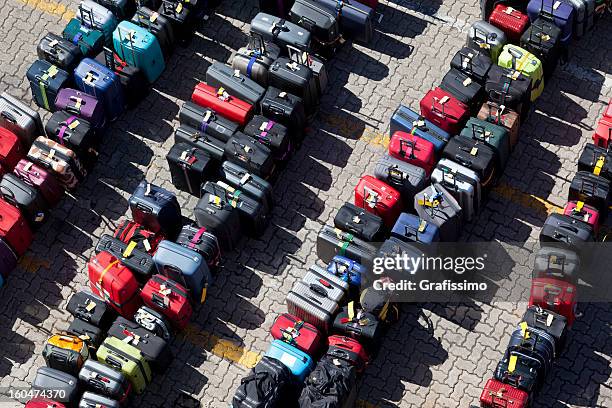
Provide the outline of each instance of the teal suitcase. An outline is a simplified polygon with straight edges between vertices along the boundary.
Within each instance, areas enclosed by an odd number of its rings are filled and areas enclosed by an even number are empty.
[[[502,172],[506,165],[510,155],[510,139],[508,130],[505,128],[486,121],[474,118],[470,118],[465,127],[461,132],[460,136],[483,141],[495,151],[498,158],[498,168]]]
[[[72,18],[62,32],[62,37],[71,42],[79,47],[84,57],[88,57],[93,58],[103,50],[105,40],[102,32],[97,30],[88,28],[77,19]]]
[[[150,84],[159,78],[165,68],[164,57],[159,43],[156,37],[144,28],[137,25],[129,21],[123,21],[118,25],[113,34],[113,43],[115,51],[119,57],[129,65],[137,67],[142,70]]]

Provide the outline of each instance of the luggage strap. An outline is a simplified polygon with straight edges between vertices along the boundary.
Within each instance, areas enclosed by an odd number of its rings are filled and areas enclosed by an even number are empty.
[[[257,60],[261,55],[262,54],[258,51],[255,51],[252,55],[247,65],[247,69],[246,72],[248,78],[251,78],[252,76],[252,69],[254,65]]]
[[[80,122],[78,121],[76,116],[70,116],[66,121],[62,123],[60,129],[58,133],[58,138],[61,145],[65,145],[64,141],[64,137],[65,133],[68,129],[73,130],[79,126]]]
[[[189,244],[189,248],[192,249],[201,242],[201,238],[207,231],[206,227],[201,227],[194,235],[190,241]]]
[[[40,79],[39,86],[45,109],[50,110],[50,107],[46,90],[47,86],[46,83],[49,79],[53,79],[59,72],[59,69],[53,64],[43,75]]]
[[[260,133],[258,138],[261,143],[268,145],[270,144],[270,139],[268,136],[268,134],[273,127],[276,123],[276,122],[270,120],[266,122],[263,122],[259,129]]]

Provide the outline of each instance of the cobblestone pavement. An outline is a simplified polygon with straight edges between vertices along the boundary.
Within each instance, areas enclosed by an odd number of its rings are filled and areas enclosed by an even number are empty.
[[[236,386],[268,342],[268,330],[277,314],[285,310],[284,296],[306,267],[316,262],[315,243],[320,225],[330,221],[341,203],[351,198],[354,183],[381,155],[390,116],[400,102],[416,107],[421,96],[442,78],[452,54],[463,44],[467,25],[479,17],[477,0],[380,1],[384,21],[371,47],[345,47],[329,67],[330,85],[320,114],[301,149],[291,161],[275,185],[276,206],[271,225],[262,239],[245,239],[238,250],[225,255],[225,267],[210,292],[208,302],[195,313],[192,326],[171,345],[176,358],[166,376],[158,377],[134,406],[151,407],[227,407]],[[27,387],[44,361],[40,354],[48,333],[68,328],[69,314],[63,310],[71,294],[87,285],[86,262],[99,235],[110,231],[126,213],[129,194],[143,178],[173,190],[164,156],[172,145],[177,111],[213,59],[226,61],[234,50],[246,43],[249,19],[257,13],[256,0],[226,0],[217,15],[213,15],[189,47],[178,49],[158,83],[142,105],[122,116],[105,136],[99,163],[73,197],[66,197],[43,228],[19,268],[10,277],[0,299],[0,387]],[[612,19],[608,18],[572,48],[572,60],[556,72],[523,128],[522,137],[499,187],[479,218],[465,230],[466,240],[520,242],[536,239],[548,210],[563,205],[578,154],[591,135],[593,125],[612,92]],[[467,407],[476,403],[482,386],[501,356],[511,331],[525,308],[525,303],[473,303],[457,305],[421,305],[404,307],[401,321],[387,334],[378,357],[367,369],[360,390],[361,406],[407,407]],[[558,361],[535,405],[543,407],[611,407],[612,309],[609,304],[580,305],[584,315],[575,325],[566,352]],[[35,58],[37,42],[47,31],[60,32],[77,1],[5,0],[0,10],[1,40],[0,88],[30,100],[25,71]],[[189,216],[197,200],[180,192],[185,215]],[[16,402],[0,406],[20,406]]]

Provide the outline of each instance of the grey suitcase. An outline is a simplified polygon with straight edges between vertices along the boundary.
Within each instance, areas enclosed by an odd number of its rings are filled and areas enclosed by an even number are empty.
[[[128,396],[130,389],[130,384],[124,374],[108,366],[93,359],[88,359],[85,362],[78,375],[80,384],[83,389],[118,400],[123,400]]]
[[[493,61],[496,62],[503,48],[508,42],[506,35],[503,31],[485,21],[477,21],[472,24],[468,31],[467,38],[467,46],[476,50],[478,50],[490,56]]]
[[[343,256],[363,265],[370,265],[375,255],[376,249],[373,245],[355,237],[351,234],[325,224],[317,236],[317,255],[324,263],[329,264],[336,255]]]
[[[343,301],[348,294],[349,286],[348,282],[332,274],[328,273],[326,269],[316,265],[312,265],[303,277],[302,282],[310,286],[314,290],[318,292],[326,292],[326,297],[335,301],[339,304],[343,304]]]
[[[21,141],[24,147],[29,147],[37,137],[45,134],[43,125],[39,114],[21,101],[5,92],[0,95],[0,126],[14,133]]]
[[[86,27],[103,32],[106,44],[111,44],[113,40],[113,33],[118,24],[117,19],[110,10],[92,0],[84,0],[80,2],[76,16],[79,21]]]
[[[333,324],[333,319],[340,307],[336,301],[327,297],[324,291],[318,291],[302,281],[298,281],[294,286],[286,297],[286,301],[288,312],[302,320],[315,326],[324,333],[327,333],[331,328]]]
[[[573,33],[579,38],[583,36],[593,27],[596,4],[596,0],[566,0],[567,3],[571,4],[574,9],[575,13]]]
[[[462,221],[462,210],[460,206],[453,196],[443,187],[439,184],[435,183],[417,194],[414,199],[414,203],[417,214],[422,219],[439,227],[440,240],[444,242],[456,242],[461,233]]]
[[[211,86],[218,88],[223,87],[230,95],[257,106],[265,93],[265,89],[260,85],[240,72],[240,71],[220,62],[215,62],[206,70],[206,83]]]
[[[32,384],[32,389],[39,392],[42,395],[46,393],[55,397],[57,401],[69,406],[74,406],[78,401],[79,393],[78,380],[73,376],[58,370],[46,367],[42,367],[38,369]]]
[[[326,66],[322,60],[305,51],[301,51],[288,45],[289,58],[293,61],[306,66],[312,70],[316,85],[318,94],[318,98],[320,98],[327,87],[328,81],[328,76]]]
[[[580,259],[577,253],[571,250],[563,248],[548,246],[542,246],[536,254],[533,273],[533,278],[554,278],[570,282],[575,284],[578,280],[578,276],[580,271]]]
[[[327,9],[314,0],[295,0],[294,4],[289,13],[289,16],[292,22],[304,28],[310,32],[313,39],[319,44],[324,47],[336,45],[340,38],[340,28],[336,16],[339,16],[339,12],[332,14]]]
[[[378,179],[386,183],[401,193],[404,203],[410,203],[413,199],[414,195],[426,187],[427,176],[425,170],[410,163],[405,162],[385,154],[377,163],[374,172],[374,176]]]
[[[213,137],[223,142],[227,142],[239,130],[239,125],[219,115],[211,109],[202,107],[192,102],[186,101],[182,106],[179,112],[179,122],[183,125],[187,125]]]
[[[78,408],[120,408],[121,406],[120,402],[101,395],[90,392],[85,392],[79,402]]]
[[[303,51],[309,51],[311,43],[311,35],[309,31],[283,19],[272,15],[259,12],[253,19],[251,23],[251,32],[262,36],[264,40],[273,42],[280,47],[282,55],[288,55],[286,46],[292,46]]]
[[[248,45],[239,49],[231,58],[233,69],[238,70],[244,75],[256,82],[266,88],[268,84],[268,72],[271,65],[280,55],[280,48],[274,43],[264,41],[260,35],[252,34]]]
[[[474,171],[467,168],[448,159],[441,159],[432,173],[431,178],[432,183],[438,183],[447,189],[450,194],[457,200],[462,209],[464,220],[468,222],[480,211],[480,205],[482,197],[480,180],[478,176]]]
[[[32,227],[40,226],[42,222],[46,220],[48,212],[48,205],[40,191],[35,187],[27,183],[12,173],[6,173],[2,178],[0,182],[0,196],[8,203],[20,209],[25,218],[27,219]]]

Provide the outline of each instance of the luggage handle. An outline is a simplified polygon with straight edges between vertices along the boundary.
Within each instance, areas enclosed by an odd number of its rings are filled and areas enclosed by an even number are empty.
[[[497,112],[494,116],[493,113],[493,108],[495,104],[491,101],[487,101],[486,103],[488,107],[489,111],[488,118],[495,118],[495,120],[494,124],[500,125],[502,118],[502,114],[505,109],[505,105],[502,104],[497,106]],[[500,97],[504,100],[507,95],[508,94],[500,93]]]
[[[169,307],[169,301],[168,303],[164,300],[168,298],[167,297],[163,297],[157,294],[158,293],[153,293],[151,299],[152,302],[159,307],[163,309],[168,309]]]
[[[309,287],[312,292],[321,297],[327,297],[327,291],[322,287],[316,284],[310,284]]]
[[[285,19],[280,19],[276,24],[275,22],[272,28],[272,34],[275,39],[279,36],[281,32],[288,32],[291,30],[285,25],[286,21]]]
[[[15,196],[15,193],[11,190],[5,186],[0,184],[0,192],[3,197],[4,200],[8,202],[15,207],[19,207],[18,203]]]
[[[473,38],[474,42],[480,46],[480,48],[490,48],[489,37],[486,32],[485,30],[480,29],[476,27],[472,27],[474,31],[474,36]],[[482,37],[478,37],[479,34],[482,34]]]
[[[0,111],[0,116],[12,123],[15,124],[17,124],[17,118],[11,113],[7,111],[2,111],[1,113]]]
[[[517,60],[523,57],[523,54],[519,51],[513,48],[508,48],[508,51],[512,58],[512,69],[516,70],[517,64]]]
[[[121,362],[117,360],[110,355],[108,355],[105,360],[106,363],[113,368],[115,368],[121,371],[122,366]]]
[[[313,64],[312,63],[309,53],[301,50],[296,47],[287,44],[288,55],[289,53],[289,59],[298,63],[299,64],[309,67]]]
[[[298,20],[297,24],[302,26],[309,31],[312,31],[315,26],[316,28],[316,22],[309,18],[305,16],[300,16],[299,20]]]
[[[394,183],[399,184],[405,181],[404,173],[400,170],[398,165],[392,165],[387,167],[388,179],[392,182],[396,182]]]
[[[487,133],[491,133],[486,130],[485,126],[474,123],[472,123],[472,131],[473,137],[475,140],[479,140],[484,142],[487,143],[487,139],[494,135],[491,134],[487,135]]]
[[[470,53],[464,53],[461,49],[459,52],[461,59],[461,64],[462,69],[465,60],[466,66],[464,69],[468,70],[470,74],[474,75],[474,69],[473,65],[474,55],[470,55]]]
[[[138,64],[134,50],[133,36],[131,31],[128,31],[128,35],[127,37],[129,41],[130,46],[130,50],[132,55],[134,66],[138,66]],[[124,60],[126,60],[125,56],[125,52],[123,44],[122,30],[118,25],[117,27],[117,31],[119,36],[120,42],[120,46],[122,54]]]
[[[410,147],[410,154],[408,157],[411,159],[416,159],[415,151],[417,142],[405,139],[401,139],[399,140],[400,148],[400,155],[402,155],[402,157],[406,157],[406,153],[404,150],[404,145]]]
[[[253,49],[260,53],[261,55],[265,55],[267,50],[263,36],[260,34],[251,32],[251,37],[249,38],[249,42],[247,46],[248,49]]]
[[[449,114],[445,112],[445,104],[450,100],[450,96],[445,96],[442,98],[438,98],[436,97],[432,98],[432,113],[439,117],[444,118],[448,118],[446,117],[456,120],[460,119],[456,117]],[[441,109],[440,109],[436,107],[436,103],[438,103],[441,107]]]
[[[114,52],[110,49],[104,45],[103,50],[105,59],[105,63],[107,67],[108,68],[115,73],[116,69],[116,65],[114,57]]]
[[[166,264],[163,268],[163,274],[168,278],[175,281],[176,282],[183,285],[186,289],[187,287],[186,282],[182,272],[181,269],[176,266],[170,264]],[[176,274],[176,276],[172,276],[169,274]]]
[[[559,253],[550,253],[547,258],[547,270],[553,269],[551,267],[551,259],[554,255],[555,258],[559,258],[561,261],[561,270],[563,275],[565,275],[565,266],[567,258],[565,254]]]
[[[93,10],[87,10],[83,8],[83,4],[81,3],[78,8],[81,19],[81,20],[85,26],[91,29],[97,29],[98,25],[97,27],[94,17],[94,15]],[[87,23],[87,19],[89,19],[89,23]],[[85,17],[87,14],[87,18]]]

